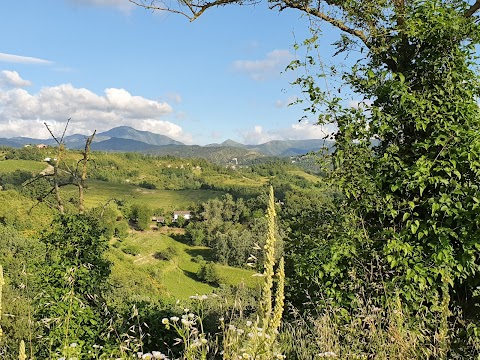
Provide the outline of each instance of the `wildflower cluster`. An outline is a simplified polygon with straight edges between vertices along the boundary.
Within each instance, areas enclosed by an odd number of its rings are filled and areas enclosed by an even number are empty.
[[[185,351],[184,355],[186,359],[206,359],[209,350],[208,341],[204,332],[202,320],[202,317],[192,312],[188,308],[184,308],[184,314],[180,317],[174,316],[162,319],[162,322],[168,330],[173,327],[179,336],[176,340],[175,345],[183,343]],[[209,298],[205,295],[195,295],[190,298],[200,302],[200,309],[203,309],[201,302]]]
[[[317,354],[318,357],[325,358],[333,358],[337,357],[337,354],[335,352],[329,351],[327,352],[325,352]]]
[[[237,326],[233,324],[225,324],[224,319],[221,317],[221,327],[223,331],[224,339],[223,359],[239,360],[242,359],[256,359],[267,358],[278,359],[280,360],[285,358],[284,355],[274,349],[269,348],[273,337],[263,328],[259,326],[259,320],[253,321],[248,320],[245,322]]]
[[[150,353],[151,352],[145,353],[141,352],[137,352],[137,358],[140,359],[147,360],[158,359],[169,360],[169,358],[164,354],[158,351],[153,351]]]
[[[62,356],[57,359],[62,360],[77,360],[81,358],[82,350],[82,343],[73,342],[68,345],[64,345],[63,350],[62,348],[61,355],[57,353],[57,356]]]

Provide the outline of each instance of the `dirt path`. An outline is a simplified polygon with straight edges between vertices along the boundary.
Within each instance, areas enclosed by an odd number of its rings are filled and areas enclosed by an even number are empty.
[[[54,170],[54,167],[53,166],[49,164],[45,169],[40,172],[40,175],[46,176],[44,175],[49,175],[53,174]]]

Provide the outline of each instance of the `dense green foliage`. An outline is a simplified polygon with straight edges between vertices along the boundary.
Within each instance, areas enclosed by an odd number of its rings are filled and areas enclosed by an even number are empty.
[[[341,98],[333,98],[316,85],[316,76],[308,75],[297,80],[311,102],[307,110],[315,113],[323,109],[319,123],[335,122],[339,129],[335,134],[336,146],[332,159],[331,181],[342,195],[334,206],[332,217],[325,209],[298,213],[301,223],[312,224],[312,217],[319,216],[321,220],[305,231],[292,227],[292,243],[288,245],[292,266],[296,267],[293,285],[303,284],[306,291],[331,300],[332,287],[347,291],[342,297],[333,297],[334,305],[350,309],[358,305],[358,301],[346,303],[345,298],[356,299],[359,291],[374,304],[383,308],[396,293],[409,310],[428,313],[417,328],[429,335],[424,341],[431,344],[435,342],[436,331],[452,330],[450,356],[473,357],[477,350],[469,338],[478,331],[478,300],[476,291],[479,267],[479,187],[480,114],[477,102],[479,85],[475,59],[475,46],[478,42],[479,29],[474,20],[466,15],[467,4],[461,1],[445,2],[434,0],[395,3],[364,3],[364,9],[350,18],[359,27],[366,26],[370,37],[363,37],[362,33],[349,33],[361,39],[367,51],[352,69],[343,73],[343,79],[366,103],[358,108],[345,108]],[[448,306],[451,322],[443,324],[444,330],[439,330],[435,320],[445,300]],[[357,8],[358,3],[340,2],[337,6],[347,13]],[[346,35],[338,44],[340,52],[348,50],[353,43]],[[308,240],[312,229],[325,237],[316,241]],[[315,50],[318,38],[306,41],[307,48]],[[316,60],[308,56],[304,66],[314,65]],[[312,257],[321,263],[311,272]],[[448,340],[442,344],[446,355]],[[379,20],[376,27],[367,27]]]
[[[192,243],[198,245],[205,245],[213,249],[213,260],[221,263],[242,268],[253,261],[249,259],[253,254],[257,255],[259,249],[263,247],[265,241],[264,236],[266,229],[266,220],[264,215],[266,204],[266,198],[264,194],[246,201],[242,198],[235,199],[228,194],[220,199],[213,199],[201,204],[195,211],[196,219],[187,226],[187,235]],[[282,240],[279,232],[278,236],[277,253],[281,252]],[[261,254],[258,254],[259,262],[262,263]]]
[[[73,341],[89,349],[101,339],[106,337],[108,322],[108,316],[105,308],[104,295],[107,290],[107,280],[110,273],[110,263],[105,257],[108,246],[102,227],[96,218],[81,215],[61,215],[54,219],[49,229],[44,232],[40,239],[46,246],[45,264],[39,269],[42,282],[42,289],[37,301],[35,314],[36,318],[46,326],[45,336],[43,340],[47,344],[46,349],[63,354]]]

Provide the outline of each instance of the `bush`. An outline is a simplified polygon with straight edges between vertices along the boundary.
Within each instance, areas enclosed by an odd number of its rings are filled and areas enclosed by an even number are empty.
[[[159,251],[154,254],[154,258],[160,260],[166,260],[166,261],[170,260],[175,256],[178,254],[178,249],[173,246],[168,246],[166,249]]]
[[[156,185],[152,183],[146,181],[142,181],[142,182],[138,184],[138,186],[146,189],[156,189]]]
[[[197,273],[197,277],[203,282],[207,283],[211,285],[218,285],[221,281],[220,275],[219,275],[217,270],[215,264],[211,262],[207,262],[203,264],[202,264],[200,268]]]
[[[124,220],[123,219],[118,221],[115,224],[114,232],[114,236],[118,238],[123,240],[124,239],[127,237],[129,228],[128,223]]]
[[[121,250],[126,254],[132,255],[135,256],[139,254],[140,252],[139,248],[136,246],[132,244],[128,244],[130,245],[125,245]]]

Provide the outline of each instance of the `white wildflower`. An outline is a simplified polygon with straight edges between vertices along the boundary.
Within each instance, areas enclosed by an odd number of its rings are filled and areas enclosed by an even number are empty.
[[[335,353],[331,351],[329,351],[327,352],[322,353],[316,355],[319,357],[329,357],[327,358],[333,357],[331,358],[336,357],[337,357],[336,353]]]

